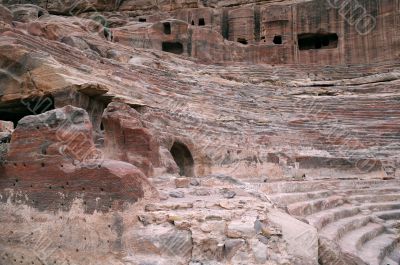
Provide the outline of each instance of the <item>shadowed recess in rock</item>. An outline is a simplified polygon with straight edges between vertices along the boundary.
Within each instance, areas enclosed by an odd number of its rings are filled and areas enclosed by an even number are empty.
[[[194,174],[193,168],[194,164],[194,161],[192,156],[189,150],[184,144],[177,142],[175,142],[172,147],[170,151],[175,161],[179,168],[179,173],[181,176],[192,177]]]
[[[300,50],[319,49],[330,49],[337,48],[338,44],[338,36],[336,33],[320,34],[313,34],[308,33],[304,34],[299,34],[298,37],[298,42],[299,48]]]
[[[39,97],[41,98],[28,99],[24,99],[6,104],[0,105],[0,115],[2,120],[9,121],[13,122],[15,127],[19,120],[26,116],[40,114],[50,110],[54,110],[54,99],[51,97]]]
[[[164,24],[163,22],[164,34],[170,35],[168,34],[171,34],[171,24],[169,22],[165,22]]]
[[[182,54],[183,52],[183,45],[181,43],[177,42],[163,42],[162,45],[162,49],[163,51],[172,53],[177,54]]]

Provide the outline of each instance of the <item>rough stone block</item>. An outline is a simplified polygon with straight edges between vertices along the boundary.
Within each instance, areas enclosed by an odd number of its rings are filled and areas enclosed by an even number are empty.
[[[176,178],[175,180],[175,184],[176,188],[188,188],[190,183],[190,179],[188,178]]]
[[[226,234],[228,237],[233,238],[249,238],[255,236],[254,222],[252,222],[248,220],[244,221],[240,220],[236,220],[231,222],[230,222],[227,227]]]

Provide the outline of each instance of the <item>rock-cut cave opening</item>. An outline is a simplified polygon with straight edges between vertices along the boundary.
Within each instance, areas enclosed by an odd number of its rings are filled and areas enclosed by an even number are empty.
[[[169,35],[171,34],[171,24],[170,22],[167,22],[163,23],[163,28],[164,34]]]
[[[238,38],[237,41],[238,42],[242,44],[247,45],[248,43],[248,41],[244,38]]]
[[[21,119],[26,116],[33,115],[37,115],[45,112],[54,109],[54,101],[53,97],[49,96],[46,96],[38,98],[30,99],[26,99],[2,105],[0,105],[0,114],[1,120],[10,121],[14,123],[15,127]]]
[[[274,35],[273,43],[276,44],[282,44],[282,36],[280,35],[276,35],[275,37]]]
[[[168,52],[176,54],[182,54],[184,49],[182,43],[178,42],[163,42],[162,45],[162,51]]]
[[[172,155],[174,160],[178,166],[179,168],[179,173],[181,176],[192,177],[194,176],[194,161],[191,153],[187,146],[179,142],[175,142],[172,147],[170,151]]]
[[[338,44],[338,35],[335,33],[305,33],[303,34],[299,34],[298,37],[298,44],[299,50],[321,49],[332,49],[337,48]]]
[[[204,18],[200,18],[199,21],[198,25],[200,26],[204,26],[205,24],[205,19]]]

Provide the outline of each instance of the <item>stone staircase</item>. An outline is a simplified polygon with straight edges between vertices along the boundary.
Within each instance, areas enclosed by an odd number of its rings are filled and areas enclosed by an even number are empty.
[[[321,264],[331,264],[396,265],[400,264],[400,180],[316,180],[297,182],[293,181],[269,183],[265,184],[262,189],[277,206],[285,210],[293,216],[317,228],[319,235],[319,260]]]
[[[200,178],[179,178],[174,181],[174,176],[167,175],[150,179],[160,194],[160,200],[145,204],[142,210],[137,212],[139,223],[126,237],[131,240],[125,260],[134,264],[155,264],[198,265],[203,264],[218,265],[261,264],[282,265],[291,264],[314,265],[317,261],[317,242],[310,244],[302,242],[294,247],[300,254],[295,253],[287,247],[287,227],[297,227],[296,233],[302,234],[309,233],[315,238],[317,233],[312,227],[301,222],[273,206],[266,195],[258,190],[259,183],[248,183],[226,175],[205,176]],[[308,257],[308,245],[312,249]],[[288,225],[281,224],[284,218]]]
[[[127,237],[134,239],[127,249],[131,250],[123,260],[137,264],[174,264],[181,265],[188,264],[192,265],[207,264],[219,265],[226,264],[240,264],[244,261],[248,264],[282,264],[296,263],[284,248],[285,243],[282,238],[282,233],[279,227],[267,222],[267,211],[273,207],[266,198],[261,198],[253,195],[251,190],[246,190],[245,184],[231,177],[180,178],[174,181],[174,177],[168,175],[155,178],[151,180],[160,194],[160,201],[147,203],[142,210],[137,213],[140,223],[130,233]],[[270,249],[276,250],[272,253]]]

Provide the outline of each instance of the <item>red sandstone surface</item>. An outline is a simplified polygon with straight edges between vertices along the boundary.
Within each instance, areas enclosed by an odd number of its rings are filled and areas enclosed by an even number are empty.
[[[363,265],[400,264],[399,210],[400,142],[399,1],[371,0],[343,1],[317,0],[307,1],[201,0],[48,1],[2,0],[0,4],[0,220],[0,265],[21,264],[99,264],[161,265],[284,264]]]

